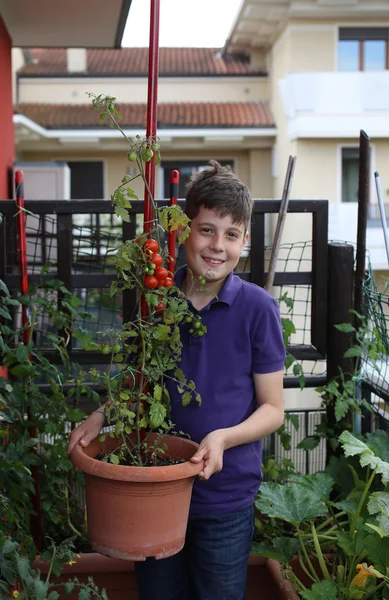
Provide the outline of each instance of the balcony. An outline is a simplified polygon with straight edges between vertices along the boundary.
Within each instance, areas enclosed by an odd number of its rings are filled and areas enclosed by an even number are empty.
[[[321,72],[291,73],[279,82],[280,90],[285,111],[288,118],[288,131],[290,139],[307,138],[354,138],[358,137],[360,129],[366,130],[371,137],[382,138],[389,137],[389,71],[378,71],[374,72]]]
[[[329,212],[328,239],[335,241],[345,241],[356,244],[357,230],[358,202],[347,202],[345,203],[329,203]],[[382,231],[379,208],[377,203],[371,203],[368,207],[368,216],[366,238],[366,245],[368,249],[373,270],[387,270],[388,266],[383,231]],[[389,217],[389,204],[384,204],[387,221]]]

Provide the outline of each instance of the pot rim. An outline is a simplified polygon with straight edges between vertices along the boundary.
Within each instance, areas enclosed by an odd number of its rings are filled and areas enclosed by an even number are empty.
[[[88,456],[85,451],[87,449],[78,444],[73,449],[70,455],[70,459],[74,466],[86,474],[112,480],[116,480],[141,483],[146,482],[150,483],[155,482],[174,481],[194,477],[202,471],[204,464],[203,460],[196,464],[189,461],[174,465],[146,467],[115,465],[111,463],[105,463]],[[189,445],[193,447],[193,455],[197,450],[199,445],[194,441],[176,436],[166,436],[165,440],[173,439],[178,440],[185,445]],[[99,443],[97,437],[89,443],[88,448],[95,443],[96,448],[95,456],[99,453],[101,446],[104,442]]]

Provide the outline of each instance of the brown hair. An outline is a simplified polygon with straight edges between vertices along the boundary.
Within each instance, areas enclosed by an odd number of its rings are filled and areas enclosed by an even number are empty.
[[[234,223],[243,224],[247,230],[250,221],[253,205],[253,201],[248,189],[232,171],[230,167],[224,167],[214,160],[210,160],[210,167],[204,170],[196,172],[190,179],[186,187],[186,197],[185,212],[190,219],[195,218],[198,214],[201,207],[213,210],[219,214],[222,218],[230,214]]]

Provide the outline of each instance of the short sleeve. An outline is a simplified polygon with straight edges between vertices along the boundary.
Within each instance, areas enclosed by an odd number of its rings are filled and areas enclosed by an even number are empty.
[[[283,339],[280,315],[278,304],[274,298],[271,298],[260,318],[252,335],[252,372],[258,374],[275,372],[283,369],[286,354]]]

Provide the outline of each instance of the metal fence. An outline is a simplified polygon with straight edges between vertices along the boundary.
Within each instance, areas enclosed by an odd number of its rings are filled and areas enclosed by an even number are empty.
[[[115,216],[110,202],[98,200],[46,201],[26,201],[27,258],[30,284],[40,282],[40,272],[43,265],[49,265],[46,277],[59,279],[82,301],[78,311],[94,315],[90,322],[79,320],[78,324],[94,333],[119,326],[130,319],[135,303],[133,291],[127,290],[111,299],[108,287],[116,277],[111,256],[106,250],[116,247],[119,242],[135,237],[141,228],[143,201],[134,201],[130,211],[131,223],[121,223]],[[311,233],[304,231],[310,242],[282,245],[274,282],[274,294],[279,298],[286,293],[293,301],[293,309],[289,309],[284,303],[280,303],[281,315],[295,322],[296,332],[292,337],[289,350],[296,359],[306,364],[307,386],[314,387],[325,383],[325,368],[315,369],[316,361],[324,361],[326,354],[327,272],[327,238],[328,202],[316,200],[292,200],[288,206],[291,214],[311,214]],[[266,217],[279,212],[280,200],[255,200],[250,233],[251,243],[249,254],[239,265],[237,273],[241,278],[263,286],[266,280],[270,250],[264,246]],[[17,290],[19,283],[17,260],[18,246],[16,232],[15,205],[14,201],[3,201],[1,208],[4,218],[0,231],[0,276],[10,289]],[[68,346],[71,359],[80,364],[103,364],[108,358],[95,351],[86,352],[79,349],[73,339],[73,346]],[[287,372],[285,378],[285,387],[299,387],[298,378]],[[182,248],[178,253],[177,261],[178,267],[186,261]],[[56,353],[46,349],[45,353],[50,360],[56,361]]]

